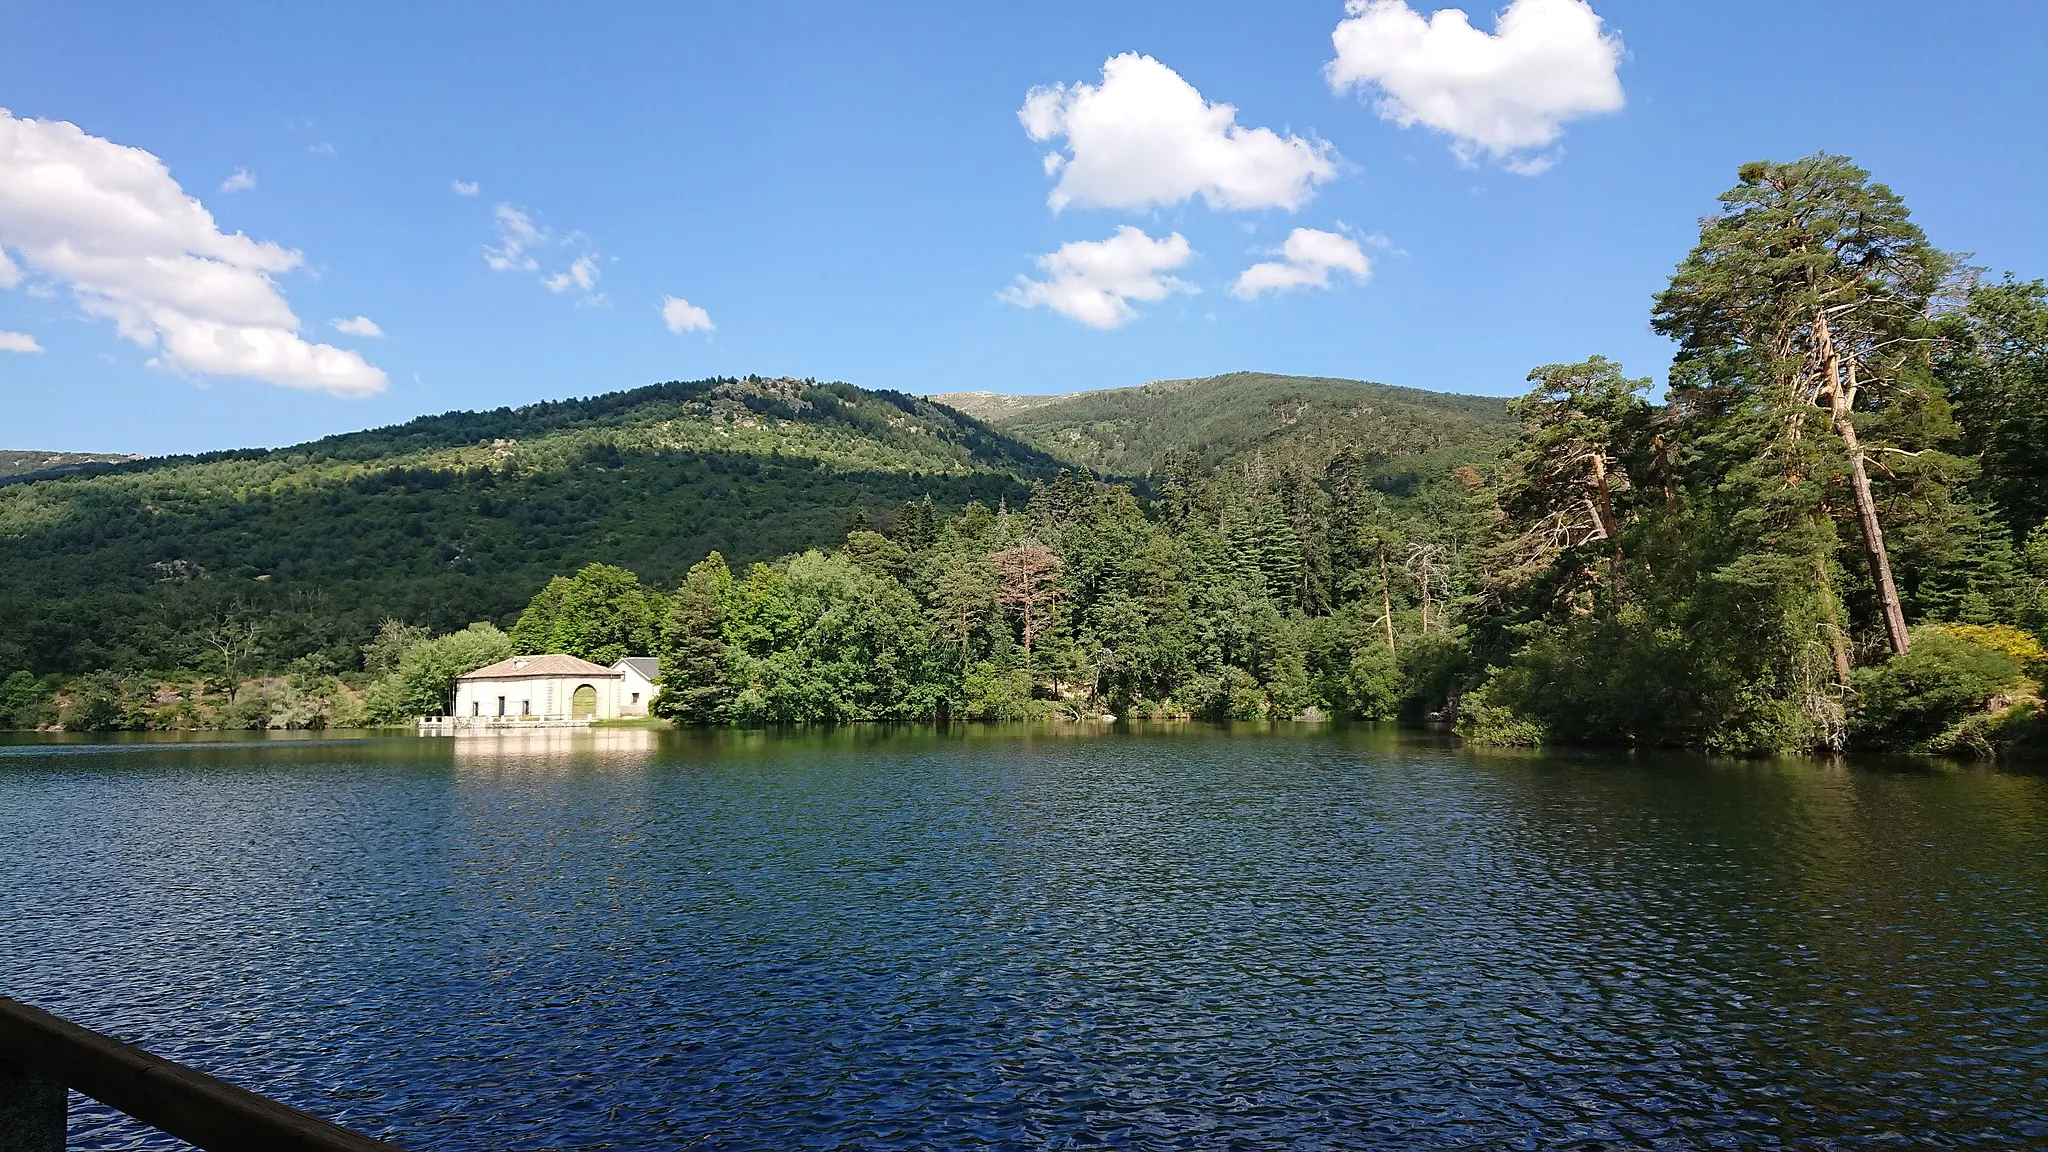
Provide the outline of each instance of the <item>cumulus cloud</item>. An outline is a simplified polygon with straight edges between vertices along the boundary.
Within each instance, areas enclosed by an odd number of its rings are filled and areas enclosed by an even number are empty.
[[[593,295],[596,282],[600,274],[594,255],[587,253],[576,258],[568,269],[546,278],[543,282],[550,291],[559,294],[572,291],[580,292],[587,297]]]
[[[1356,240],[1339,233],[1297,227],[1290,234],[1277,253],[1282,260],[1257,263],[1246,269],[1233,285],[1232,294],[1241,299],[1252,300],[1267,292],[1285,292],[1306,288],[1328,288],[1332,272],[1344,272],[1361,283],[1371,276],[1371,263]]]
[[[257,182],[253,173],[245,167],[238,167],[220,184],[220,190],[225,193],[231,193],[249,190],[255,187]]]
[[[332,327],[341,333],[368,338],[380,338],[385,334],[380,326],[367,317],[358,315],[352,318],[336,318],[330,321]]]
[[[1048,202],[1055,211],[1074,205],[1132,209],[1178,204],[1199,194],[1211,208],[1239,210],[1276,207],[1294,211],[1313,197],[1315,185],[1337,175],[1337,155],[1327,142],[1238,125],[1233,105],[1207,102],[1198,90],[1170,68],[1151,57],[1128,52],[1105,61],[1100,82],[1032,88],[1017,115],[1031,139],[1040,143],[1064,138],[1065,152],[1052,151],[1043,160],[1046,174],[1059,176]]]
[[[1124,224],[1106,241],[1072,241],[1035,261],[1046,277],[1036,281],[1020,275],[1016,284],[1002,292],[999,298],[1021,307],[1044,307],[1093,328],[1109,329],[1124,325],[1137,315],[1130,301],[1155,302],[1175,293],[1195,293],[1196,287],[1164,273],[1185,265],[1194,255],[1188,242],[1179,232],[1155,241],[1138,228]]]
[[[45,351],[34,337],[25,333],[0,330],[0,352],[27,353],[39,353]]]
[[[1483,151],[1511,170],[1532,175],[1549,167],[1556,156],[1534,154],[1556,143],[1567,120],[1620,110],[1625,100],[1617,72],[1624,47],[1585,0],[1511,0],[1490,35],[1473,27],[1464,11],[1446,8],[1425,20],[1403,0],[1347,0],[1347,16],[1332,33],[1337,57],[1326,66],[1326,77],[1334,91],[1376,90],[1378,114],[1407,128],[1419,123],[1451,136],[1459,159],[1469,163]]]
[[[36,272],[69,285],[85,314],[111,321],[122,338],[157,351],[150,364],[170,370],[246,377],[284,386],[358,397],[383,391],[386,375],[351,351],[306,341],[274,278],[301,265],[299,252],[222,231],[198,200],[184,193],[161,160],[148,152],[89,135],[71,123],[18,118],[0,108],[0,247]]]
[[[666,296],[662,299],[661,310],[664,323],[670,332],[676,334],[697,331],[714,331],[714,325],[706,310],[678,297]]]
[[[480,185],[476,182],[467,182],[458,180],[451,183],[451,190],[455,195],[463,197],[473,197],[479,195]]]

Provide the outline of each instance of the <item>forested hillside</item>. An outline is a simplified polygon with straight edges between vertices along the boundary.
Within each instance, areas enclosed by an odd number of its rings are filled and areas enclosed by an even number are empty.
[[[918,398],[842,385],[752,378],[673,383],[580,400],[436,416],[274,451],[241,451],[115,464],[99,475],[0,486],[0,668],[66,673],[177,668],[219,661],[227,633],[253,628],[244,667],[309,658],[343,672],[386,615],[444,629],[476,619],[508,619],[553,574],[596,560],[626,563],[669,582],[712,549],[759,559],[838,539],[858,516],[929,495],[942,507],[1021,496],[1021,480],[1053,474],[1053,459],[946,408]]]
[[[1895,750],[1981,756],[2048,756],[2048,284],[1992,277],[1933,245],[1895,193],[1846,160],[1826,155],[1744,166],[1650,312],[1678,347],[1664,399],[1605,357],[1536,366],[1516,401],[1438,395],[1363,383],[1243,374],[1019,403],[956,395],[1039,448],[930,400],[793,381],[703,381],[521,410],[445,416],[286,450],[117,466],[105,476],[0,486],[0,669],[0,725],[62,721],[68,728],[302,726],[402,719],[441,707],[454,675],[515,651],[566,651],[593,660],[652,650],[664,660],[659,711],[679,722],[742,725],[968,717],[1440,718],[1474,741],[1692,747],[1737,754]]]
[[[1160,381],[1141,386],[1051,397],[1017,397],[986,393],[953,393],[935,397],[1063,458],[1102,472],[1133,477],[1161,475],[1176,454],[1191,455],[1205,469],[1253,455],[1267,463],[1320,468],[1341,450],[1357,455],[1380,488],[1413,490],[1426,479],[1442,479],[1459,465],[1481,463],[1496,457],[1514,430],[1503,399],[1437,393],[1354,380],[1242,372],[1199,379]]]

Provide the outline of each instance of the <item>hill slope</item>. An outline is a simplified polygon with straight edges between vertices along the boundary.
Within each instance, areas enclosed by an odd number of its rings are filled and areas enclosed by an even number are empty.
[[[1171,452],[1185,449],[1210,468],[1256,451],[1271,457],[1326,457],[1347,446],[1365,456],[1384,485],[1396,490],[1463,464],[1490,458],[1511,434],[1513,425],[1502,399],[1430,392],[1355,380],[1243,372],[1208,378],[1162,381],[1136,387],[1044,397],[1018,397],[983,392],[941,394],[932,398],[978,417],[1065,460],[1121,475],[1145,475],[1159,470]]]
[[[106,465],[137,460],[142,457],[122,454],[12,450],[0,450],[0,483],[18,482],[29,479],[43,479],[85,471],[96,471]]]
[[[447,630],[475,618],[507,621],[548,577],[592,561],[619,562],[664,587],[712,548],[741,563],[837,540],[858,508],[877,513],[928,494],[941,506],[1019,497],[1023,478],[1048,475],[1059,467],[1051,457],[957,412],[916,397],[834,384],[748,378],[665,384],[586,399],[492,411],[453,413],[273,451],[232,452],[116,464],[99,474],[0,486],[0,673],[162,667],[197,658],[215,624],[228,617],[259,622],[270,660],[306,657],[347,668],[381,617],[389,615]]]

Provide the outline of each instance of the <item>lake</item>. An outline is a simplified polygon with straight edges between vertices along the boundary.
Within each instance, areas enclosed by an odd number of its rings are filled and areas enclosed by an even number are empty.
[[[2048,777],[1980,768],[1466,753],[1429,737],[1377,729],[1230,731],[1192,727],[1135,732],[856,729],[792,735],[620,731],[455,737],[0,745],[0,991],[412,1149],[2048,1147]],[[74,1148],[177,1147],[89,1102],[74,1102]]]

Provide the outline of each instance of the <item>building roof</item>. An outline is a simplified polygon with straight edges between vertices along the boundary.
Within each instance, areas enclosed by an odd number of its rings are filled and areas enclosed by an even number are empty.
[[[623,673],[566,654],[546,654],[516,657],[487,666],[459,676],[458,680],[573,677],[582,678],[623,678]]]
[[[624,657],[611,666],[615,669],[628,668],[650,682],[654,681],[658,673],[659,662],[657,657]]]

